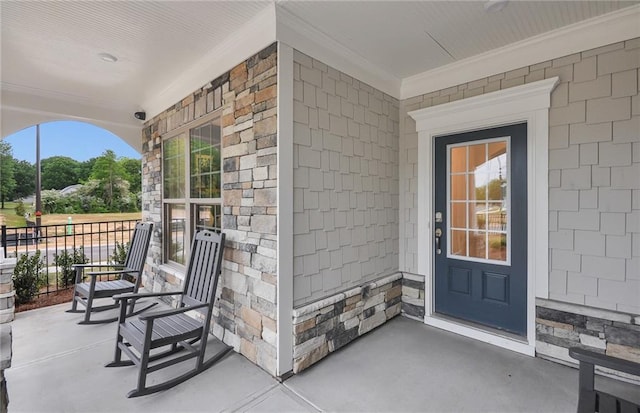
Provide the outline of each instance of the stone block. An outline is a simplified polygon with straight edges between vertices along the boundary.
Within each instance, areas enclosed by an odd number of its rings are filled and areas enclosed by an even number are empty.
[[[601,339],[601,338],[586,334],[581,334],[579,335],[580,343],[586,346],[604,350],[608,347],[607,346],[606,340]]]
[[[631,115],[631,103],[629,97],[616,98],[604,97],[602,98],[588,100],[586,103],[586,119],[587,123],[598,123],[630,119]]]
[[[587,231],[575,230],[575,252],[581,254],[599,256],[605,256],[605,236],[598,231]]]
[[[586,256],[586,255],[581,258],[582,275],[603,279],[624,281],[626,269],[624,259],[604,257]],[[600,283],[598,297],[604,299],[609,299],[601,295],[601,285]],[[604,280],[600,280],[601,283]]]
[[[324,344],[313,350],[309,353],[301,357],[294,360],[293,371],[296,374],[300,372],[321,360],[322,358],[326,357],[329,352],[329,348],[327,343]]]
[[[638,348],[637,343],[634,347],[624,345],[611,343],[607,343],[606,348],[606,354],[615,357],[624,359],[629,360],[633,362],[640,363],[640,348]]]
[[[625,327],[620,326],[606,325],[605,328],[605,338],[609,344],[616,344],[628,346],[638,347],[638,343],[640,343],[640,330],[633,329],[630,325]]]
[[[554,327],[565,328],[571,328],[576,327],[585,328],[586,326],[587,317],[582,315],[576,314],[566,311],[562,311],[544,307],[538,306],[536,308],[536,322],[540,322]],[[549,323],[551,322],[561,323],[561,325]]]
[[[269,188],[267,189],[258,189],[254,190],[254,206],[277,206],[277,188]]]
[[[591,143],[595,142],[610,141],[612,137],[612,122],[604,122],[595,124],[583,123],[571,124],[569,127],[570,134],[569,141],[571,145],[578,144]]]
[[[358,331],[358,335],[363,335],[386,322],[386,315],[384,311],[378,312],[374,314],[370,317],[361,321]]]
[[[251,217],[251,231],[261,234],[273,234],[277,233],[276,216],[272,215],[255,215]]]

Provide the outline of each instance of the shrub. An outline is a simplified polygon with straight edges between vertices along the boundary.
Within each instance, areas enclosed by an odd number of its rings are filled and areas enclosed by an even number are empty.
[[[113,265],[124,265],[125,261],[129,249],[130,243],[120,243],[116,241],[115,247],[113,253],[109,257],[108,262]]]
[[[44,282],[41,277],[44,268],[44,264],[41,258],[41,251],[37,250],[33,255],[25,254],[21,255],[14,269],[13,280],[14,286],[16,293],[16,303],[21,304],[29,302],[35,297],[39,290],[44,284]]]
[[[18,200],[15,209],[16,215],[20,216],[24,216],[26,211],[24,204],[22,200]]]
[[[73,248],[70,250],[65,250],[54,256],[54,263],[58,268],[58,280],[60,285],[64,288],[74,285],[75,281],[75,272],[73,268],[73,264],[84,264],[88,262],[88,258],[84,253],[84,249],[82,245],[78,248]]]

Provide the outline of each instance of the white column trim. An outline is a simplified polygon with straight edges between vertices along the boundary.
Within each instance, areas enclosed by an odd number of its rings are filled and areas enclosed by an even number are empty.
[[[293,369],[293,324],[292,320],[293,304],[293,77],[293,49],[279,41],[278,46],[277,79],[277,169],[278,173],[277,194],[277,328],[277,358],[276,375],[281,377]]]
[[[551,92],[559,82],[558,77],[540,81],[411,112],[409,114],[415,121],[419,137],[418,148],[418,274],[425,274],[425,323],[449,330],[463,335],[529,355],[535,355],[535,298],[548,298],[548,141],[549,137],[548,116]],[[433,255],[426,251],[433,251],[431,231],[431,222],[433,215],[433,152],[434,138],[438,136],[511,124],[527,122],[527,183],[528,187],[527,318],[527,344],[507,338],[496,339],[495,335],[434,317],[433,300]]]

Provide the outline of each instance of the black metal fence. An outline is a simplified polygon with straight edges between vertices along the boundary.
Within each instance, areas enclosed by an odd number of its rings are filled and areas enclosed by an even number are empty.
[[[122,244],[128,243],[138,220],[119,220],[99,222],[46,225],[38,227],[33,224],[23,227],[8,227],[3,224],[0,228],[0,246],[4,251],[5,257],[14,257],[18,258],[23,254],[33,254],[40,249],[44,268],[43,274],[41,274],[43,286],[38,294],[46,294],[57,291],[63,288],[57,275],[60,269],[55,265],[55,257],[66,252],[72,254],[75,249],[82,249],[89,263],[107,263],[114,252],[117,243]]]

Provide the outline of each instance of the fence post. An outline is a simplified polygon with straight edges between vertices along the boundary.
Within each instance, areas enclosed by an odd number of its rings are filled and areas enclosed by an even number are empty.
[[[3,251],[3,254],[1,258],[0,256],[0,259],[7,256],[7,238],[6,225],[3,224],[1,227],[1,231],[0,240]]]

